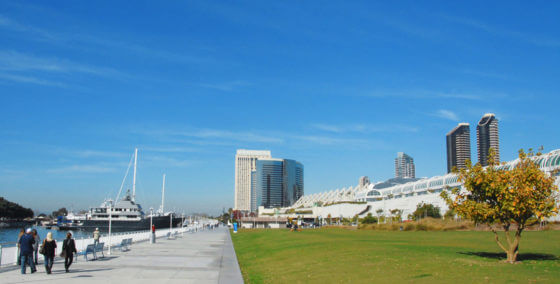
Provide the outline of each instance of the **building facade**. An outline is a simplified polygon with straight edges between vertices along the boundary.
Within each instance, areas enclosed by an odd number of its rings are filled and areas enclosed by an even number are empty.
[[[453,167],[457,167],[459,169],[466,167],[466,161],[471,159],[470,131],[470,125],[467,123],[460,123],[446,135],[447,153],[447,172],[449,173],[452,171]]]
[[[404,183],[399,183],[386,187],[373,183],[364,188],[358,185],[349,187],[305,195],[290,207],[282,209],[280,216],[299,217],[309,219],[320,218],[324,220],[327,216],[342,216],[346,218],[351,218],[357,215],[361,218],[365,217],[369,213],[388,217],[392,215],[391,210],[396,209],[403,210],[401,217],[405,218],[414,212],[418,203],[431,204],[439,208],[442,215],[448,210],[447,204],[441,197],[441,191],[451,192],[451,188],[462,188],[463,184],[459,180],[458,174],[451,173],[440,176],[420,179]],[[555,177],[555,184],[560,187],[560,148],[532,158],[542,171]],[[512,169],[518,164],[519,158],[499,166],[500,169]],[[547,219],[551,221],[560,221],[560,213]],[[557,207],[560,206],[560,196],[557,196]],[[273,210],[263,211],[270,214]]]
[[[265,208],[277,208],[290,206],[303,196],[304,192],[303,171],[303,165],[295,160],[266,158],[256,160],[255,185],[254,191],[257,195],[255,206],[252,210],[256,210],[259,205]]]
[[[477,133],[478,155],[478,159],[479,163],[483,166],[488,166],[488,161],[489,149],[493,147],[495,154],[495,159],[498,163],[500,161],[499,140],[498,121],[494,114],[488,113],[482,117],[477,126]]]
[[[395,158],[395,177],[398,178],[415,178],[415,168],[413,158],[406,154],[402,152],[398,152],[397,154],[397,158]]]
[[[284,159],[283,164],[283,207],[291,206],[293,204],[300,198],[304,195],[303,165],[301,163],[294,160]]]
[[[252,191],[253,185],[252,180],[253,173],[256,168],[256,161],[260,158],[271,158],[271,151],[247,150],[241,149],[237,151],[235,159],[235,187],[234,206],[234,210],[251,211],[256,205],[256,199],[257,197],[256,192]]]
[[[358,186],[362,188],[365,188],[366,187],[371,183],[370,180],[368,176],[361,176],[359,179],[359,181]]]
[[[257,196],[256,201],[252,209],[252,212],[256,210],[258,206],[263,206],[266,208],[270,208],[281,207],[283,203],[283,160],[281,159],[265,158],[267,159],[259,159],[256,161],[255,182],[256,186],[254,190]]]

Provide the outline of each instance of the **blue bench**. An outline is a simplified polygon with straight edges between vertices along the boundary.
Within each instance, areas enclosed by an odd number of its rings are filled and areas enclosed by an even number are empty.
[[[96,259],[97,257],[96,252],[101,252],[103,259],[104,257],[104,242],[100,242],[99,244],[98,242],[96,246],[95,244],[94,253]]]
[[[120,246],[121,252],[130,250],[130,246],[132,243],[132,238],[127,238],[129,239],[122,239]]]
[[[87,257],[88,253],[92,253],[92,254],[94,257],[95,260],[95,248],[94,244],[89,244],[91,245],[87,245],[86,249],[79,254],[83,254],[86,261],[89,259]]]

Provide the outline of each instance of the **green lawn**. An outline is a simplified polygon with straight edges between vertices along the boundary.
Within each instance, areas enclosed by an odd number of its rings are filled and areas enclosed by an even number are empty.
[[[327,229],[313,229],[296,232],[268,229],[270,230],[241,230],[232,236],[237,256],[245,281],[249,283],[339,283],[372,283],[419,282],[472,283],[535,282],[560,283],[560,231],[524,232],[520,247],[522,261],[517,264],[508,264],[501,261],[498,246],[494,243],[492,232],[466,231],[390,231]]]

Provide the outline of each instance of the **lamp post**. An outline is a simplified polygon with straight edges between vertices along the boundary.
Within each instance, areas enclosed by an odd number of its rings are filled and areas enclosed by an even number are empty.
[[[154,243],[154,236],[155,238],[153,231],[152,233],[153,220],[152,222],[153,214],[153,207],[150,207],[150,225],[149,229],[150,237],[150,243]]]
[[[112,204],[110,201],[108,210],[109,216],[109,238],[108,251],[108,255],[111,255],[111,236],[112,218]]]
[[[170,232],[169,230],[170,234],[170,238],[171,238],[172,226],[172,217],[173,217],[171,212],[169,213],[170,219]]]

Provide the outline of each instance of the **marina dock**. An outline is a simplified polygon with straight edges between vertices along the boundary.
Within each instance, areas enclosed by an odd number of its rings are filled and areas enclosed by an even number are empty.
[[[117,249],[113,249],[110,257],[105,250],[105,258],[99,256],[98,260],[87,261],[80,255],[78,261],[73,263],[68,274],[64,272],[64,260],[59,257],[56,257],[52,275],[46,274],[42,260],[37,267],[38,272],[31,274],[28,266],[26,275],[21,275],[19,267],[13,266],[0,270],[1,283],[39,282],[44,283],[201,283],[243,283],[242,277],[228,229],[224,226],[213,230],[204,230],[193,233],[185,233],[174,239],[158,238],[154,245],[146,241],[132,244],[129,251],[122,252]]]

